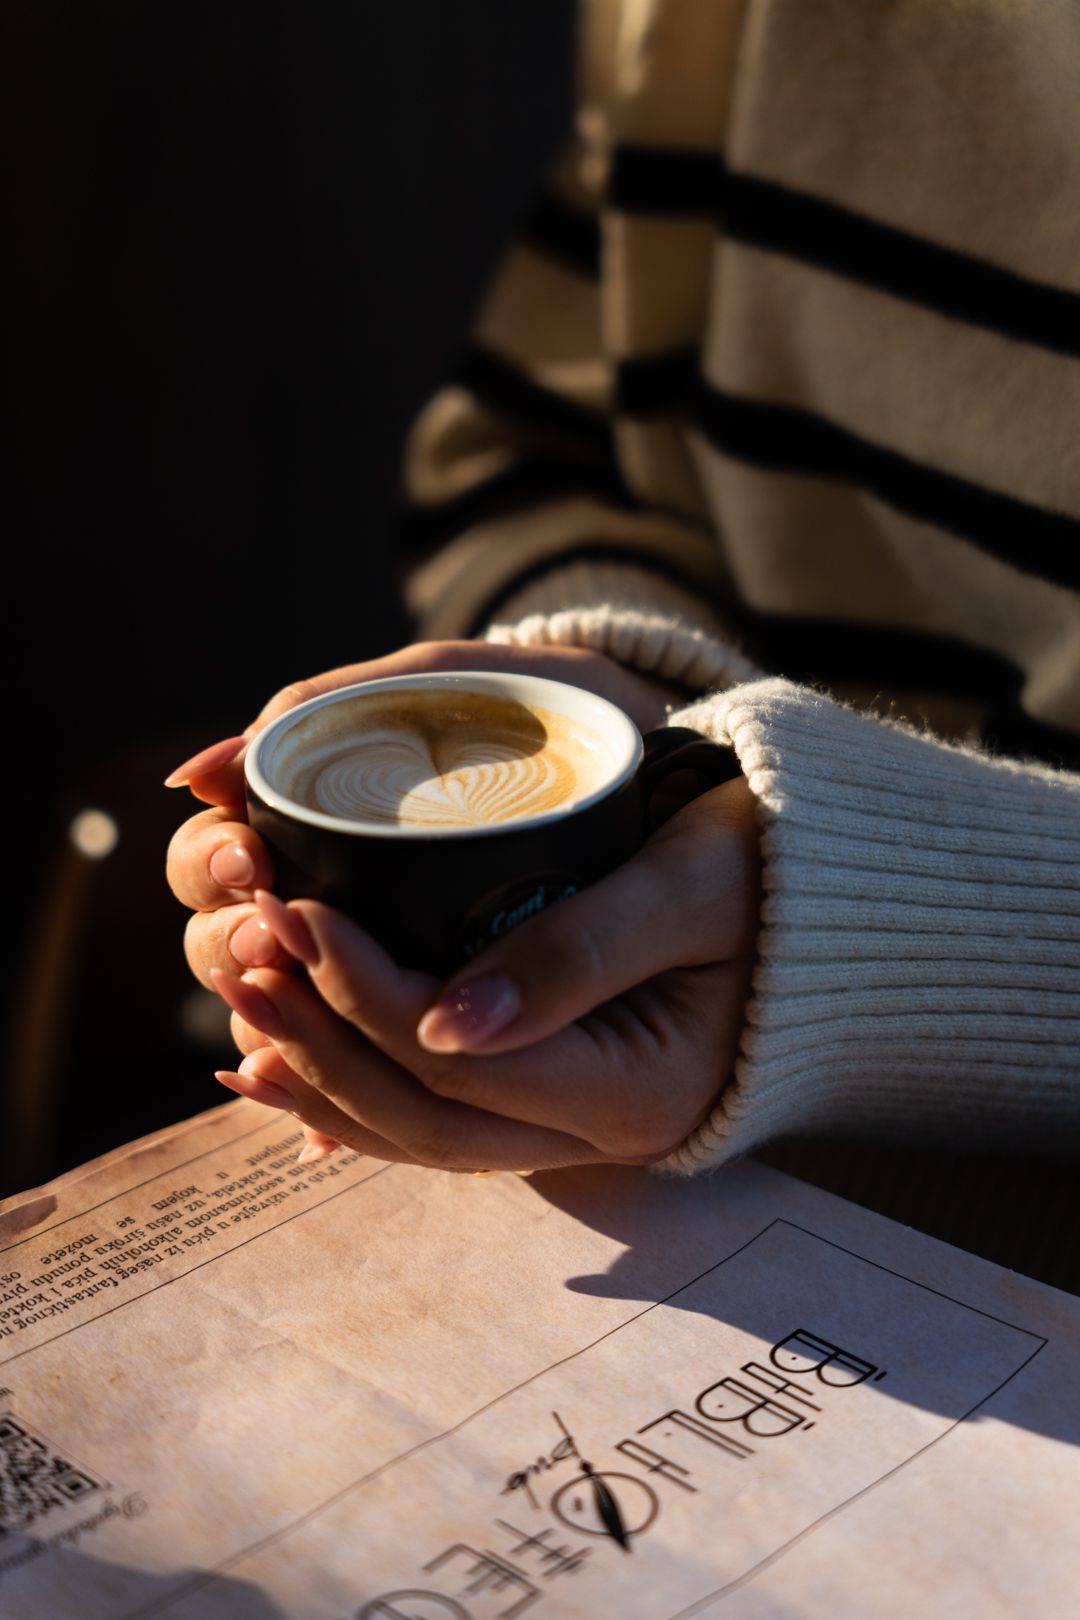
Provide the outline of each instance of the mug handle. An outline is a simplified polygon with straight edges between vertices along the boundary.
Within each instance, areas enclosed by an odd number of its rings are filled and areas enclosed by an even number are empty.
[[[644,735],[644,755],[641,772],[646,821],[650,821],[649,806],[655,791],[672,775],[683,771],[692,773],[695,779],[694,798],[741,775],[741,767],[734,749],[711,741],[692,729],[685,727],[660,727]]]

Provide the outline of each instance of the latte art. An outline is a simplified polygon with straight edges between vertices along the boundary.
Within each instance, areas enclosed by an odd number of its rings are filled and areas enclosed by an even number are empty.
[[[542,815],[573,804],[597,790],[612,773],[611,753],[603,738],[583,723],[552,712],[484,694],[432,691],[394,694],[387,699],[361,697],[326,710],[320,728],[298,726],[280,784],[289,797],[317,811],[344,819],[439,829],[489,826]]]

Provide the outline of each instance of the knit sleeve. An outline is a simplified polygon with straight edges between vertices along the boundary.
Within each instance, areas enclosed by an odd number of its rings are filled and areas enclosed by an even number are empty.
[[[782,1135],[822,1134],[946,1146],[1076,1150],[1080,1145],[1080,776],[987,755],[860,713],[781,678],[762,678],[718,624],[650,579],[593,567],[587,572],[566,569],[511,601],[489,635],[536,646],[550,641],[593,646],[635,667],[710,693],[669,717],[735,748],[758,807],[762,843],[763,897],[753,984],[733,1076],[717,1076],[719,1097],[711,1116],[656,1169],[691,1175]]]
[[[1080,777],[1036,765],[994,758],[861,714],[781,679],[747,684],[697,703],[671,718],[734,746],[759,807],[763,863],[763,897],[756,968],[737,1065],[710,1118],[660,1167],[686,1174],[714,1166],[777,1135],[822,1133],[944,1146],[1073,1151],[1080,1145]]]
[[[484,633],[486,639],[505,644],[532,646],[556,645],[588,647],[642,673],[697,693],[753,679],[760,672],[705,598],[651,568],[596,557],[553,568],[504,599]]]

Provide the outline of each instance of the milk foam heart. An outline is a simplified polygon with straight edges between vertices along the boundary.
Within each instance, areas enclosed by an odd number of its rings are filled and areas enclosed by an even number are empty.
[[[308,808],[344,819],[427,828],[483,827],[530,818],[571,806],[603,786],[615,769],[611,747],[603,736],[580,720],[510,699],[481,693],[431,690],[359,696],[315,711],[291,733],[277,771],[280,790]]]

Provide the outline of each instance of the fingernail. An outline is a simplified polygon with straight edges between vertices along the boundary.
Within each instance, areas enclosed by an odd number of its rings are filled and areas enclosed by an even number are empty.
[[[282,1018],[274,1005],[258,986],[242,978],[237,978],[216,967],[209,973],[215,990],[238,1016],[271,1039],[278,1039],[285,1035],[285,1028]]]
[[[318,964],[320,957],[317,946],[305,919],[300,912],[285,905],[274,894],[258,888],[255,892],[255,900],[265,924],[285,950],[310,967]]]
[[[247,1075],[243,1075],[230,1071],[215,1071],[215,1077],[220,1083],[243,1097],[272,1108],[292,1112],[295,1107],[295,1101],[288,1091],[275,1083]]]
[[[488,975],[449,990],[421,1019],[416,1031],[420,1044],[430,1052],[449,1053],[475,1050],[512,1022],[521,1010],[520,996],[511,982],[500,975]]]
[[[244,968],[267,966],[276,958],[278,941],[261,917],[251,916],[244,920],[234,931],[229,940],[229,950],[234,959]]]
[[[320,1145],[308,1142],[297,1154],[296,1159],[297,1164],[304,1164],[327,1157],[330,1150]]]
[[[242,844],[236,842],[219,847],[211,857],[209,863],[210,876],[222,887],[240,889],[249,887],[255,876],[255,866],[252,856]]]
[[[168,788],[185,787],[192,778],[210,774],[230,763],[245,745],[247,737],[239,736],[226,739],[212,745],[193,756],[175,769],[164,781],[164,786]]]

